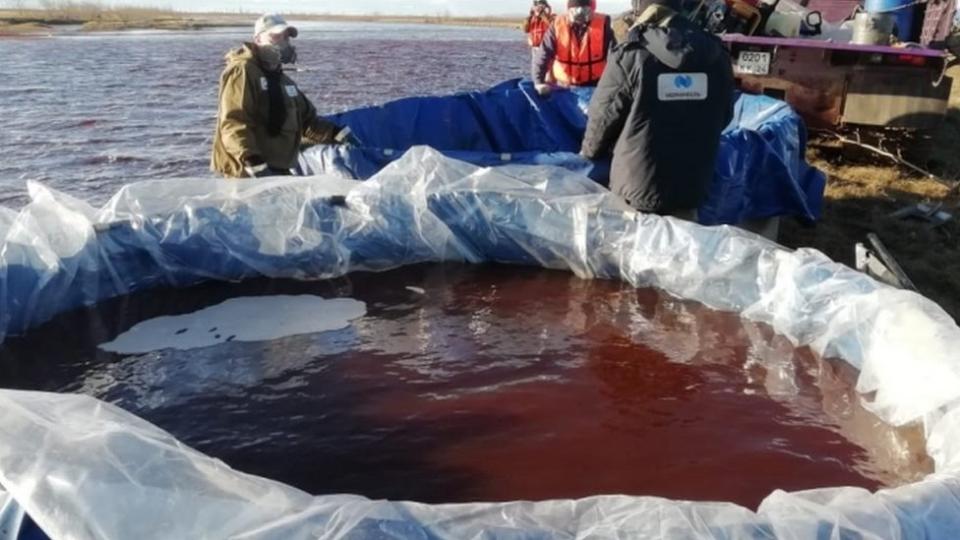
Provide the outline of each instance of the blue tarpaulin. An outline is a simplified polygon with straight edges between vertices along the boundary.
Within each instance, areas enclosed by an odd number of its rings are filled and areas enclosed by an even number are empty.
[[[380,106],[362,108],[331,116],[332,121],[349,126],[362,144],[358,147],[319,146],[305,151],[300,166],[306,174],[335,174],[354,179],[367,179],[415,145],[428,145],[448,156],[481,166],[494,166],[508,163],[554,165],[587,175],[601,184],[608,184],[609,161],[591,162],[577,155],[587,122],[586,113],[593,88],[581,88],[555,91],[545,99],[536,94],[530,81],[510,80],[484,91],[437,97],[414,97],[393,101]],[[802,120],[786,103],[764,96],[738,95],[733,120],[722,135],[714,182],[707,200],[700,209],[701,224],[732,224],[778,216],[795,216],[810,223],[820,217],[825,176],[805,163],[806,131]]]

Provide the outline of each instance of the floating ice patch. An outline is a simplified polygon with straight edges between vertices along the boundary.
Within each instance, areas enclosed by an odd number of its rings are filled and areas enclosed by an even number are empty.
[[[363,302],[347,298],[326,299],[318,296],[302,295],[296,296],[281,295],[271,296],[234,298],[189,314],[154,318],[137,324],[112,341],[98,346],[105,351],[127,354],[137,354],[170,348],[185,350],[205,347],[229,341],[265,341],[293,335],[313,333],[343,328],[366,313],[366,306]]]

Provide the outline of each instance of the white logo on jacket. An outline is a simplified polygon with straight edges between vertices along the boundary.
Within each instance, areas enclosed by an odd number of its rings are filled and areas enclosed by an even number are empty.
[[[658,99],[661,101],[680,101],[705,100],[708,95],[708,77],[706,73],[666,73],[658,75]]]

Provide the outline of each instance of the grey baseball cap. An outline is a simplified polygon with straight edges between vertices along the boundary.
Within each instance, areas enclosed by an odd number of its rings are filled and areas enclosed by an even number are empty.
[[[254,38],[263,33],[275,34],[286,33],[291,37],[297,37],[298,31],[296,27],[289,25],[281,15],[277,14],[266,14],[257,19],[254,30]]]

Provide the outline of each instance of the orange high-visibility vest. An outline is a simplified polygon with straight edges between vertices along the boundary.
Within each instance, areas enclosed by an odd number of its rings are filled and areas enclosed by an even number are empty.
[[[539,47],[544,37],[552,22],[550,16],[545,17],[537,16],[531,16],[528,25],[527,41],[530,47]]]
[[[556,82],[565,86],[575,86],[595,84],[599,81],[606,64],[607,54],[605,31],[607,16],[601,13],[594,13],[588,29],[583,35],[582,40],[578,38],[567,15],[558,16],[553,24],[556,38],[555,55],[552,71]]]

